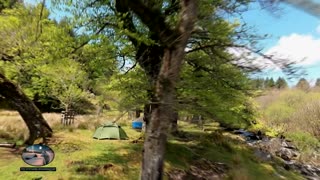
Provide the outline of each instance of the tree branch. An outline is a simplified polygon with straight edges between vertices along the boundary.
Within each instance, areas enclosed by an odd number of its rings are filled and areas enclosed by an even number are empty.
[[[127,70],[124,74],[126,74],[130,71],[136,67],[137,63],[137,60],[134,65]]]
[[[163,14],[161,13],[160,9],[153,9],[153,7],[149,7],[144,4],[141,0],[118,0],[121,1],[123,5],[126,5],[130,7],[130,8],[141,20],[150,30],[152,32],[156,35],[157,39],[155,40],[159,39],[161,44],[165,46],[169,44],[175,40],[178,37],[175,31],[171,30],[167,24],[165,22],[165,18]]]
[[[37,22],[36,37],[35,42],[38,41],[38,40],[40,37],[42,33],[42,27],[41,22],[42,18],[45,5],[45,0],[43,0],[41,5],[41,9],[39,17],[39,20]]]
[[[107,26],[115,26],[117,25],[107,22],[105,23],[104,23],[102,27],[99,28],[97,32],[95,32],[95,35],[97,35],[101,33]],[[79,50],[79,49],[83,47],[89,43],[91,39],[90,39],[86,41],[81,44],[77,47],[75,47],[71,53],[73,54],[74,53]]]

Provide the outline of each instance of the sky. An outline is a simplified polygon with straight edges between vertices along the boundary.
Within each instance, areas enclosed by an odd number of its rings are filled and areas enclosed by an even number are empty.
[[[279,57],[286,58],[295,61],[299,61],[303,59],[305,60],[296,64],[306,72],[305,78],[313,85],[318,77],[319,79],[320,77],[320,16],[316,16],[312,15],[299,8],[282,3],[276,6],[278,10],[274,11],[270,11],[261,8],[259,4],[255,3],[250,6],[249,10],[242,15],[244,20],[249,26],[253,26],[256,32],[262,35],[267,34],[271,37],[259,43],[259,47],[264,47],[263,52],[267,54],[275,54]],[[278,70],[271,71],[267,69],[261,74],[258,75],[262,77],[272,77],[276,79],[281,76],[285,78],[289,81],[289,85],[293,86],[297,83],[298,79],[288,80],[290,79]],[[51,15],[52,18],[60,18],[65,14],[62,12],[57,12]],[[33,4],[37,2],[42,2],[39,0],[27,0],[24,2]],[[320,4],[320,0],[315,0],[315,2]],[[47,5],[49,5],[51,1],[46,1]]]
[[[286,4],[282,4],[278,6],[280,10],[273,12],[263,9],[257,4],[251,6],[249,11],[243,14],[243,20],[248,24],[255,27],[256,32],[260,34],[268,34],[272,36],[259,44],[263,47],[266,54],[275,54],[280,57],[287,58],[291,60],[298,61],[304,58],[304,61],[297,64],[304,69],[307,74],[304,78],[305,78],[313,85],[316,79],[320,77],[320,16],[318,17],[312,15],[298,8]],[[269,77],[278,78],[279,76],[286,77],[281,71],[276,70],[261,74],[262,77]],[[289,82],[291,86],[297,83],[297,79],[294,79]]]

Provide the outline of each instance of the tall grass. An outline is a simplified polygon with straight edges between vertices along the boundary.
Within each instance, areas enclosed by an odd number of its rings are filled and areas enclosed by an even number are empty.
[[[265,96],[258,101],[260,103],[262,112],[262,119],[266,125],[278,129],[279,133],[290,132],[294,132],[298,131],[307,132],[316,137],[320,137],[320,92],[305,92],[298,90],[284,90],[282,91],[278,91],[277,97],[276,99],[274,93]],[[266,107],[265,103],[268,102]]]
[[[295,89],[286,89],[288,90],[277,91],[272,92],[262,97],[258,98],[257,102],[258,101],[260,105],[260,109],[262,113],[262,120],[264,124],[279,133],[284,134],[288,137],[294,140],[296,144],[302,150],[307,152],[316,149],[320,146],[319,140],[320,136],[320,91],[315,91],[317,90],[306,92]]]
[[[79,115],[75,116],[74,124],[67,126],[63,126],[61,123],[61,113],[44,113],[43,116],[53,130],[53,131],[66,130],[71,132],[75,129],[85,129],[94,130],[103,123],[107,121],[113,121],[119,118],[121,114],[120,112],[113,112],[109,113],[107,112],[100,116],[94,115]],[[25,140],[28,136],[29,132],[25,123],[17,111],[0,111],[0,142],[9,141],[14,141]],[[130,123],[127,115],[125,115],[116,122],[124,127]]]

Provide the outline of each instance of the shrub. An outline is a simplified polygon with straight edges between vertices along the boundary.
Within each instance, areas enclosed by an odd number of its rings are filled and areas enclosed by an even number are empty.
[[[315,151],[320,145],[318,138],[320,137],[320,93],[317,91],[304,92],[300,90],[282,90],[279,95],[277,99],[273,99],[273,101],[266,106],[262,111],[263,116],[262,120],[264,125],[265,125],[277,133],[284,133],[289,139],[293,140],[293,142],[298,148],[304,152],[303,159],[306,159],[308,155]]]
[[[89,129],[90,129],[89,122],[80,122],[77,127],[79,129],[84,129],[82,130]]]
[[[320,147],[320,143],[319,140],[310,134],[306,132],[302,132],[298,131],[297,132],[291,133],[287,133],[286,136],[290,139],[294,140],[294,144],[300,149],[303,151],[306,151],[310,149],[317,149],[315,148]]]

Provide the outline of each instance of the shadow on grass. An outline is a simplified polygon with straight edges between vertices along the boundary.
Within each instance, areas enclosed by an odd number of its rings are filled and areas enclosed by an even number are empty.
[[[281,164],[273,161],[263,161],[254,155],[254,149],[248,147],[245,143],[235,139],[230,136],[223,135],[220,131],[207,132],[199,131],[183,131],[180,135],[172,138],[174,140],[168,143],[167,150],[166,159],[171,165],[171,167],[186,170],[198,160],[204,158],[210,161],[222,163],[226,164],[229,170],[227,173],[230,179],[283,179],[283,177],[290,179],[301,179],[301,176],[290,171],[285,171]],[[188,139],[187,141],[183,139]]]
[[[272,162],[263,162],[254,156],[253,150],[244,145],[245,144],[218,132],[184,131],[183,134],[174,137],[170,137],[167,145],[165,158],[166,164],[166,172],[169,172],[174,169],[180,169],[186,171],[199,160],[203,158],[213,162],[225,163],[229,170],[227,173],[230,178],[228,179],[282,179],[277,175],[280,174],[289,179],[299,179],[295,174],[281,170],[279,165]],[[72,169],[72,172],[75,177],[81,176],[82,179],[139,179],[140,168],[142,155],[142,144],[125,143],[125,142],[119,146],[109,147],[99,155],[79,161],[73,161],[68,164]]]
[[[90,158],[80,161],[73,161],[68,164],[69,168],[71,165],[73,170],[74,175],[81,175],[83,179],[138,179],[140,166],[142,148],[142,144],[127,144],[123,146],[108,148],[106,151],[95,157]]]

